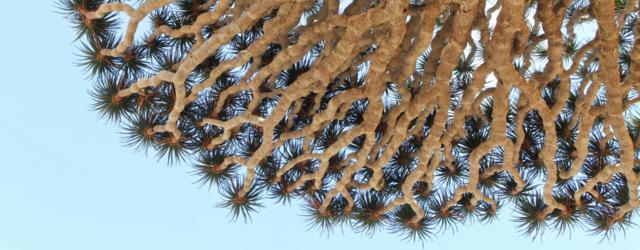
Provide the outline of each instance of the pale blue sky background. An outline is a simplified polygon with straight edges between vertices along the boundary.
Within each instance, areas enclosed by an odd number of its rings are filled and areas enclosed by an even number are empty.
[[[401,241],[398,236],[380,233],[371,238],[352,233],[350,228],[326,238],[316,230],[306,231],[306,223],[297,204],[289,207],[272,204],[270,200],[250,224],[230,223],[225,209],[214,207],[219,200],[217,191],[209,191],[193,183],[197,178],[188,166],[168,167],[141,153],[135,153],[121,145],[117,129],[101,120],[89,109],[90,99],[86,91],[90,85],[79,68],[74,66],[77,44],[72,44],[73,33],[66,21],[53,12],[53,1],[45,0],[32,1],[3,0],[0,8],[0,135],[0,250],[84,250],[113,249],[117,250],[212,249],[306,249],[421,249],[421,245]],[[591,237],[585,232],[574,232],[572,239],[567,236],[557,238],[550,233],[539,242],[519,236],[508,210],[503,210],[500,220],[492,224],[460,227],[456,234],[448,233],[426,243],[424,249],[554,249],[637,249],[640,245],[640,231],[637,227],[618,237],[617,241],[599,243],[600,237]]]

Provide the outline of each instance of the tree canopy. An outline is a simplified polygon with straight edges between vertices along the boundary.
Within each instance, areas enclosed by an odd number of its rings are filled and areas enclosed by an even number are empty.
[[[79,63],[93,83],[94,109],[106,119],[122,127],[124,143],[138,151],[152,149],[169,163],[191,162],[203,185],[217,186],[234,218],[249,219],[267,197],[284,204],[302,198],[311,225],[327,230],[343,224],[368,235],[384,229],[408,239],[422,240],[466,222],[491,222],[505,204],[515,208],[517,225],[523,234],[535,237],[550,229],[562,234],[580,226],[609,238],[634,223],[638,211],[640,111],[634,104],[639,100],[640,62],[638,0],[212,0],[158,0],[136,1],[94,0],[59,0],[59,9],[72,23],[81,41]]]

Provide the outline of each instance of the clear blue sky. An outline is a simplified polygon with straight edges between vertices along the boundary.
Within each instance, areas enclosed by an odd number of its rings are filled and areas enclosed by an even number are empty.
[[[89,111],[90,99],[86,91],[90,85],[79,68],[74,65],[77,44],[72,44],[73,33],[66,21],[53,12],[53,1],[42,0],[34,1],[4,0],[0,6],[0,91],[0,227],[0,250],[88,250],[111,249],[117,250],[212,249],[306,249],[421,249],[420,244],[402,242],[397,236],[381,233],[369,238],[352,233],[349,229],[338,231],[328,238],[315,230],[307,231],[300,209],[295,205],[289,207],[268,203],[250,224],[230,223],[226,210],[214,207],[219,200],[218,193],[192,183],[197,180],[188,166],[168,167],[141,153],[135,153],[122,145],[116,127],[97,119],[97,114]],[[627,232],[627,238],[620,234],[615,242],[598,243],[600,239],[582,231],[574,232],[571,239],[567,236],[557,238],[549,233],[541,242],[519,236],[509,212],[503,209],[500,220],[490,225],[462,226],[456,234],[446,233],[427,243],[423,249],[542,249],[637,249],[640,245],[640,229],[634,228]]]

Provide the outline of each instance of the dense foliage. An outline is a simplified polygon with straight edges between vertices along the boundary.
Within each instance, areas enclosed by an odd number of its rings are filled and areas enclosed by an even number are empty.
[[[93,108],[106,119],[122,127],[125,145],[141,151],[153,150],[170,164],[185,161],[193,165],[203,184],[218,187],[233,218],[249,219],[267,197],[281,204],[301,198],[311,225],[330,231],[336,226],[349,225],[356,231],[369,235],[384,229],[408,239],[424,239],[467,222],[492,222],[503,205],[514,206],[516,223],[524,234],[536,237],[550,229],[562,234],[580,226],[609,238],[636,221],[638,208],[640,113],[635,105],[640,72],[638,0],[575,0],[464,1],[452,0],[296,0],[158,0],[136,1],[96,0],[59,0],[59,9],[72,23],[81,41],[79,65],[84,68],[92,82]]]

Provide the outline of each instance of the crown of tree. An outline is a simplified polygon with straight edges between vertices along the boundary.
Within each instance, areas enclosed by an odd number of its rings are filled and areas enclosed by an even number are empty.
[[[562,233],[582,226],[607,238],[633,224],[639,205],[640,169],[637,139],[640,135],[640,110],[636,105],[640,81],[639,0],[216,0],[158,0],[136,1],[96,0],[59,0],[59,9],[72,23],[82,41],[80,63],[93,83],[94,110],[123,129],[124,142],[136,150],[153,150],[170,164],[185,161],[193,164],[203,184],[218,187],[233,218],[249,219],[267,197],[282,203],[301,198],[311,224],[328,231],[343,224],[368,235],[384,229],[410,239],[423,240],[443,230],[455,229],[461,222],[492,222],[503,205],[513,206],[521,233],[535,237],[550,229]]]

